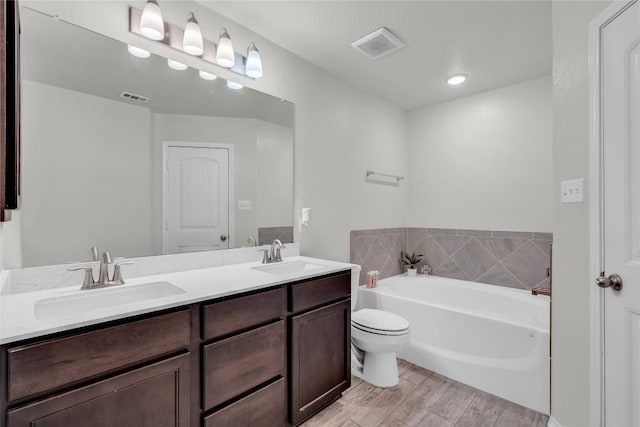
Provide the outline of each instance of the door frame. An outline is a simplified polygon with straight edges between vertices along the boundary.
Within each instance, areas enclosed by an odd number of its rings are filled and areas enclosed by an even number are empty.
[[[161,163],[162,173],[162,219],[161,224],[162,246],[162,253],[167,255],[168,251],[167,220],[168,222],[168,188],[167,184],[168,156],[168,147],[195,148],[224,149],[228,150],[228,157],[229,161],[228,168],[228,189],[229,193],[228,196],[229,200],[228,205],[228,231],[229,249],[233,248],[235,244],[233,209],[235,202],[233,188],[234,190],[233,155],[233,144],[224,143],[202,142],[162,141],[162,159]]]
[[[601,37],[602,29],[639,0],[632,0],[627,2],[615,1],[591,21],[589,28],[590,115],[590,129],[589,146],[590,150],[589,173],[590,203],[589,207],[590,221],[590,256],[589,267],[590,277],[594,279],[600,276],[604,265],[603,241],[604,227],[604,208],[603,197],[604,173],[602,160],[604,155],[602,116],[603,99],[602,88]],[[605,393],[604,338],[604,289],[599,288],[590,280],[590,421],[591,426],[604,426],[606,411]]]

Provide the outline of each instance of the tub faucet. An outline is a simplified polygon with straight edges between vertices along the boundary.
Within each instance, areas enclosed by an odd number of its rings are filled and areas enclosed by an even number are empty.
[[[531,289],[532,296],[533,295],[542,295],[551,296],[551,289],[549,288],[537,287],[539,288],[535,288]]]
[[[432,273],[432,268],[426,264],[421,267],[421,273],[425,275],[431,275]]]

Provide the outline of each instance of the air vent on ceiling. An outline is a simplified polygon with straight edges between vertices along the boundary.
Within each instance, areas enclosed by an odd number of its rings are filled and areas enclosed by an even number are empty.
[[[137,102],[142,103],[147,103],[149,100],[149,98],[145,96],[140,95],[125,91],[121,92],[120,97],[126,99]]]
[[[377,59],[381,57],[385,56],[402,48],[404,44],[401,40],[385,27],[381,27],[373,32],[359,39],[351,44],[351,46],[373,59]]]

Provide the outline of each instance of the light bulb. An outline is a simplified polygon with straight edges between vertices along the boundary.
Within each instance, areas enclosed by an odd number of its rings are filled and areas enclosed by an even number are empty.
[[[164,31],[164,23],[160,7],[155,0],[148,0],[142,12],[140,23],[140,32],[146,37],[153,40],[163,40],[165,36]]]
[[[200,28],[198,22],[195,17],[191,11],[184,31],[183,40],[183,50],[187,53],[196,56],[202,55],[204,51],[203,40]]]
[[[223,67],[230,68],[234,66],[235,62],[235,54],[231,40],[227,31],[223,28],[217,47],[216,54],[216,60],[217,64]]]
[[[168,66],[173,69],[178,71],[182,71],[187,69],[188,67],[187,65],[177,61],[170,59],[168,59]]]
[[[447,77],[446,82],[450,85],[458,85],[466,81],[467,77],[465,74],[457,74]]]
[[[261,55],[252,41],[248,48],[246,62],[245,73],[248,77],[256,79],[261,78],[263,74],[262,67]]]
[[[227,83],[227,87],[231,89],[238,90],[243,88],[243,85],[236,82],[235,82],[228,80]]]
[[[152,54],[148,51],[132,45],[128,45],[127,47],[128,51],[130,54],[139,58],[149,58]]]
[[[202,79],[212,81],[217,79],[217,76],[213,74],[200,70],[199,73],[199,75]]]

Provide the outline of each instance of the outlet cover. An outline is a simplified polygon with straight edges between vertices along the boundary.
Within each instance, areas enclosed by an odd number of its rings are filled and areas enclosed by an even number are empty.
[[[252,202],[249,200],[241,200],[239,201],[238,202],[238,210],[251,210],[252,208]]]
[[[561,182],[561,203],[582,203],[584,200],[584,178],[570,180]]]

